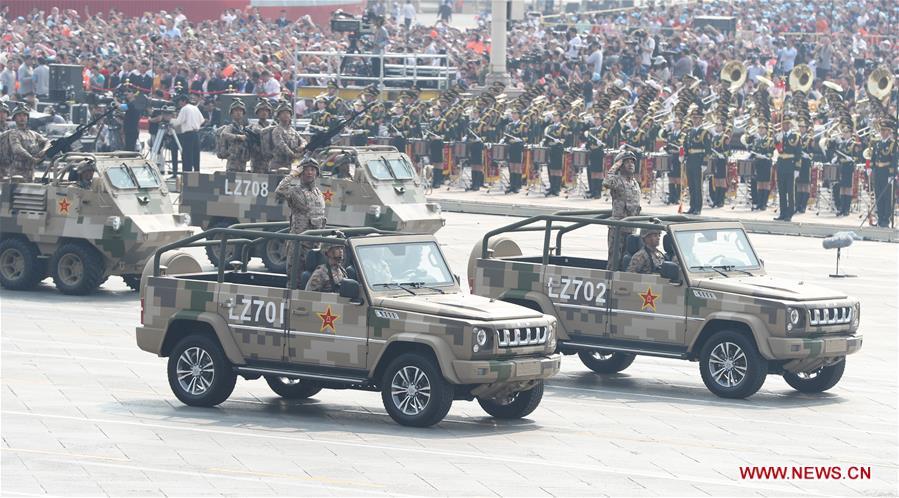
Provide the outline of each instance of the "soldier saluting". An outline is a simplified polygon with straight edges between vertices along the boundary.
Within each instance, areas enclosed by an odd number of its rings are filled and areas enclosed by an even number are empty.
[[[620,153],[615,159],[615,163],[610,170],[603,187],[610,189],[612,201],[612,214],[610,219],[623,219],[627,217],[639,215],[642,209],[640,204],[641,190],[639,182],[635,179],[636,157],[633,152],[627,151]],[[610,226],[608,238],[609,242],[609,260],[610,264],[615,255],[620,257],[623,253],[626,235],[633,233],[633,228],[629,228]]]
[[[247,162],[250,157],[248,138],[245,130],[246,124],[244,119],[246,108],[242,100],[236,98],[230,105],[229,111],[231,123],[223,127],[217,138],[217,149],[221,152],[218,157],[226,160],[226,171],[234,171],[245,172]]]
[[[7,138],[12,157],[10,171],[10,176],[21,175],[27,183],[33,180],[35,165],[41,162],[50,144],[48,140],[33,130],[28,129],[29,109],[24,105],[19,103],[13,111],[12,115],[16,125],[16,129],[10,131]]]
[[[306,158],[299,165],[283,178],[275,190],[276,195],[285,199],[291,212],[290,217],[290,233],[300,234],[307,230],[324,228],[326,222],[325,213],[325,201],[321,190],[316,186],[315,181],[320,174],[319,162],[311,158]],[[312,243],[303,241],[301,247],[298,261],[300,269],[304,267],[305,253],[314,247]],[[288,243],[288,275],[290,275],[290,265],[293,259],[292,249]]]

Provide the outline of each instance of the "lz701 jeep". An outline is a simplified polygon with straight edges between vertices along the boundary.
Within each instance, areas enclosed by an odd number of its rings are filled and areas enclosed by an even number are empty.
[[[319,181],[326,205],[326,218],[329,226],[350,227],[366,227],[415,233],[434,233],[444,225],[439,204],[426,201],[422,183],[407,156],[388,146],[348,147],[334,146],[315,151],[322,164],[322,175]],[[239,223],[278,222],[289,219],[290,212],[287,205],[273,194],[284,174],[276,174],[221,171],[211,173],[185,172],[182,186],[180,212],[189,214],[196,225],[203,228],[226,227]],[[281,240],[272,239],[256,250],[269,271],[286,272],[284,245]],[[215,247],[209,247],[206,254],[215,266],[219,260]]]
[[[838,291],[768,277],[740,222],[705,220],[681,216],[637,217],[610,221],[608,211],[583,211],[533,217],[489,232],[474,248],[469,266],[473,293],[526,306],[558,317],[559,351],[568,354],[577,353],[586,366],[599,373],[616,373],[628,367],[637,354],[699,361],[702,379],[709,390],[721,397],[742,398],[752,395],[762,386],[767,374],[781,374],[794,389],[804,392],[820,392],[835,386],[844,372],[846,356],[858,351],[863,341],[858,332],[860,303]],[[610,259],[575,257],[563,251],[563,237],[577,230],[600,225],[616,231],[626,240],[624,255],[613,254]],[[663,230],[666,258],[657,275],[625,272],[630,258],[643,248],[639,235],[620,232],[624,228]],[[498,235],[526,231],[544,232],[543,255],[523,256],[516,242]]]
[[[306,398],[325,388],[347,388],[380,391],[385,409],[394,420],[403,425],[428,426],[443,420],[454,399],[477,400],[488,413],[499,418],[520,418],[534,411],[543,396],[543,380],[558,372],[561,356],[555,353],[555,319],[532,309],[462,293],[432,235],[389,234],[372,229],[346,229],[346,238],[336,238],[331,230],[310,231],[301,235],[273,232],[287,226],[281,223],[242,228],[215,228],[159,250],[142,292],[142,326],[137,328],[137,344],[145,351],[168,357],[169,384],[180,401],[193,406],[213,406],[228,399],[238,374],[249,380],[264,377],[275,393],[288,398]],[[246,262],[253,246],[266,243],[275,237],[298,249],[300,242],[344,244],[350,266],[337,294],[303,290],[310,273],[322,256],[316,250],[306,255],[307,268],[298,279],[299,264],[291,265],[291,275],[247,271]],[[206,244],[232,244],[243,259],[213,272],[167,275],[159,262],[164,251]]]

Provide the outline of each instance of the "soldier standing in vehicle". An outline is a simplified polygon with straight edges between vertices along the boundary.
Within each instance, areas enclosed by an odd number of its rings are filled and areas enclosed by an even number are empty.
[[[327,262],[318,266],[311,275],[306,285],[305,290],[310,291],[334,293],[338,292],[340,283],[345,279],[348,278],[346,270],[343,265],[344,255],[344,246],[341,244],[331,244],[324,250]]]
[[[643,241],[643,248],[633,255],[628,266],[627,271],[636,273],[649,274],[656,273],[660,271],[661,266],[665,259],[664,254],[658,250],[661,237],[661,230],[655,229],[643,229],[641,232],[641,238]]]
[[[8,119],[10,110],[7,106],[5,102],[0,102],[0,134],[10,129],[7,124]]]
[[[288,102],[283,102],[277,107],[276,116],[278,123],[272,131],[272,145],[273,143],[272,158],[268,167],[272,170],[276,170],[279,168],[290,168],[292,161],[302,158],[305,142],[292,125],[292,119],[293,111]]]
[[[46,138],[32,130],[28,129],[29,109],[20,103],[12,112],[17,128],[11,131],[7,137],[12,158],[10,168],[10,176],[21,175],[27,183],[33,180],[34,170],[35,165],[41,162],[50,144]]]
[[[307,230],[324,228],[326,222],[325,213],[325,201],[321,190],[316,186],[315,181],[320,174],[319,163],[310,157],[301,162],[299,166],[291,171],[279,184],[275,191],[277,195],[285,199],[291,212],[290,219],[290,232],[294,234],[300,234]],[[304,266],[305,253],[315,246],[309,242],[302,242],[298,260],[301,270]],[[288,243],[288,263],[287,272],[290,276],[293,255],[292,249]]]
[[[610,190],[612,201],[612,215],[610,219],[621,219],[631,216],[639,215],[642,209],[640,203],[641,191],[639,183],[635,177],[636,157],[633,152],[626,151],[619,154],[604,183],[604,187]],[[610,226],[608,238],[609,244],[609,260],[610,266],[614,256],[622,256],[627,234],[632,234],[634,230],[630,228]]]
[[[0,180],[9,176],[9,172],[11,164],[11,153],[8,140],[11,129],[8,129],[7,124],[9,109],[4,102],[0,102]]]
[[[254,113],[258,120],[257,123],[250,126],[250,130],[255,133],[260,137],[260,143],[251,143],[249,149],[251,170],[255,173],[267,173],[272,153],[270,146],[270,135],[272,131],[272,122],[268,120],[271,116],[272,109],[270,103],[265,99],[260,99],[254,109]]]
[[[231,122],[223,127],[217,138],[218,142],[217,149],[223,151],[225,157],[220,156],[218,157],[226,159],[226,171],[246,172],[246,165],[249,158],[249,150],[248,137],[245,130],[246,126],[244,119],[246,108],[242,100],[236,98],[231,104],[229,111]]]

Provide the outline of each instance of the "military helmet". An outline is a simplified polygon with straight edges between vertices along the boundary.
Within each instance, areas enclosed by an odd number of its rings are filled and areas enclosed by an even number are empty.
[[[239,109],[243,110],[244,112],[246,111],[246,107],[244,103],[241,99],[234,99],[231,104],[229,108],[229,113],[233,112],[234,110]]]
[[[632,151],[628,150],[624,150],[616,155],[615,159],[615,163],[620,163],[628,159],[632,160],[636,162],[636,155]]]
[[[301,172],[307,167],[312,167],[316,169],[317,175],[321,176],[320,175],[320,166],[319,162],[315,159],[311,157],[305,158],[299,163],[298,168]]]
[[[260,99],[256,105],[254,109],[254,114],[258,113],[261,110],[265,110],[272,111],[272,109],[271,105],[267,99]]]
[[[275,111],[275,115],[280,115],[281,112],[289,112],[292,116],[293,111],[290,105],[287,101],[281,101],[278,105]]]
[[[647,236],[655,234],[661,235],[662,231],[660,228],[642,228],[640,234],[640,238],[644,240]]]
[[[13,118],[17,115],[20,114],[24,114],[28,116],[30,111],[29,110],[24,104],[20,103],[13,109],[11,115]]]

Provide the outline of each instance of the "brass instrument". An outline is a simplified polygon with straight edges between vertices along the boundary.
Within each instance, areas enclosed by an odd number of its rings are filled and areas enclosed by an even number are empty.
[[[729,91],[734,92],[743,86],[747,78],[748,72],[746,67],[742,62],[735,60],[730,60],[722,68],[720,74],[720,79],[725,82],[729,83]]]
[[[791,72],[790,72],[788,80],[791,91],[807,93],[811,88],[815,77],[812,69],[807,64],[800,64],[795,66]]]
[[[866,81],[866,90],[868,95],[878,100],[882,100],[889,95],[892,89],[894,77],[889,68],[885,65],[881,65],[876,68],[868,77]]]

